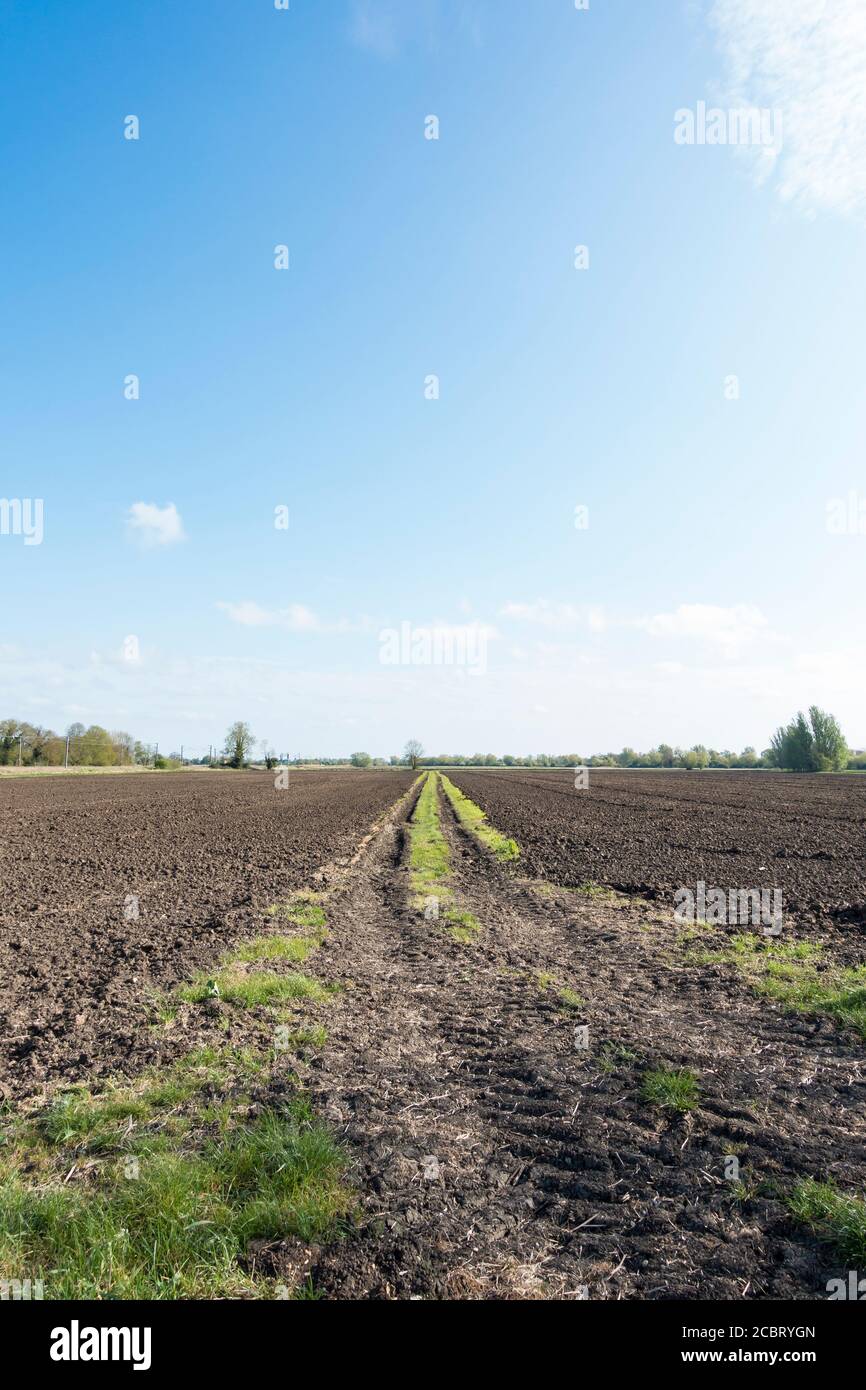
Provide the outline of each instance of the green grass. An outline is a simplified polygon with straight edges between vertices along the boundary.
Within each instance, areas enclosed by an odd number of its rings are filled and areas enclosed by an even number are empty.
[[[471,944],[483,929],[481,924],[471,912],[454,908],[447,908],[443,919],[452,938],[462,944]]]
[[[623,1044],[615,1044],[610,1042],[603,1045],[598,1057],[598,1067],[605,1075],[611,1075],[618,1071],[632,1066],[637,1060],[637,1054]]]
[[[641,1095],[643,1100],[650,1104],[684,1113],[693,1109],[697,1106],[699,1099],[698,1079],[695,1073],[685,1068],[668,1069],[668,1067],[645,1072],[642,1080]]]
[[[453,893],[449,883],[451,863],[449,845],[442,832],[438,791],[439,774],[429,771],[425,776],[417,803],[409,824],[409,852],[410,880],[413,902],[416,907],[424,907],[430,898],[436,898],[442,910],[438,917],[453,940],[466,945],[471,944],[483,929],[482,925],[472,913],[452,905]]]
[[[234,959],[241,962],[252,962],[268,960],[286,960],[296,963],[303,963],[313,951],[322,944],[323,936],[311,937],[287,937],[286,936],[260,936],[242,946],[237,952]]]
[[[510,862],[519,858],[520,850],[516,841],[505,836],[488,823],[486,813],[466,796],[445,776],[441,775],[442,786],[454,810],[461,825],[491,850],[501,862]]]
[[[326,1028],[320,1025],[307,1027],[288,1033],[280,1050],[287,1051],[295,1051],[311,1047],[321,1048],[326,1044],[328,1035]]]
[[[219,1049],[207,1047],[196,1050],[169,1067],[143,1075],[133,1084],[114,1085],[109,1083],[96,1096],[84,1085],[71,1088],[28,1123],[38,1143],[49,1148],[59,1147],[83,1155],[97,1155],[123,1146],[124,1137],[145,1127],[154,1132],[183,1133],[188,1127],[188,1121],[180,1111],[201,1096],[230,1083],[244,1085],[252,1084],[265,1070],[265,1063],[250,1049]]]
[[[308,999],[318,1002],[328,999],[336,992],[335,987],[324,985],[312,978],[298,973],[279,975],[268,972],[251,972],[245,974],[230,967],[209,980],[202,977],[191,985],[181,987],[178,991],[179,998],[188,1003],[198,1003],[217,998],[243,1008],[278,1004],[287,1000]]]
[[[427,773],[409,824],[409,856],[411,887],[416,906],[422,906],[427,897],[450,898],[450,893],[445,885],[450,869],[449,847],[442,833],[438,805],[438,774]]]
[[[326,923],[325,911],[321,904],[320,895],[303,892],[294,895],[291,900],[285,903],[272,905],[268,910],[268,915],[290,922],[302,930],[323,934]]]
[[[574,991],[567,987],[560,990],[559,994],[559,998],[564,1008],[571,1010],[579,1010],[585,1008],[585,1000]]]
[[[854,1266],[866,1264],[866,1199],[843,1195],[830,1183],[807,1179],[799,1182],[785,1198],[786,1204],[794,1217],[821,1238],[833,1244],[844,1258],[852,1262]]]
[[[73,1087],[41,1112],[8,1121],[0,1135],[0,1270],[5,1278],[41,1278],[50,1299],[96,1299],[255,1298],[271,1290],[244,1262],[250,1240],[295,1237],[311,1243],[334,1235],[351,1199],[341,1180],[342,1158],[337,1147],[300,1098],[267,1110],[253,1100],[280,1052],[324,1045],[325,1029],[312,1026],[288,1033],[271,1050],[202,1048],[171,1065],[122,1085],[107,1085],[94,1095],[86,1086]],[[180,1004],[217,1000],[246,1009],[301,1000],[329,1000],[338,989],[299,973],[278,974],[244,967],[263,961],[301,962],[325,940],[325,915],[314,895],[300,894],[274,912],[309,935],[262,935],[243,945],[212,979],[202,975],[160,1003],[159,1018],[171,1022]],[[228,1026],[225,1011],[215,1021]]]
[[[716,951],[691,952],[687,959],[696,964],[726,963],[734,965],[756,993],[779,1003],[788,1011],[813,1015],[827,1015],[843,1025],[856,1030],[866,1039],[866,966],[847,968],[834,965],[826,958],[822,944],[808,942],[790,943],[749,933],[742,933],[733,937],[727,947]]]
[[[585,1007],[585,1000],[570,988],[561,986],[555,974],[548,971],[537,971],[530,976],[541,993],[545,994],[554,989],[557,993],[559,1001],[563,1008],[567,1010],[579,1010]]]
[[[614,896],[610,890],[599,884],[592,881],[585,881],[576,887],[575,891],[580,894],[592,898],[600,898]]]
[[[93,1097],[79,1090],[34,1119],[16,1121],[0,1153],[0,1266],[5,1278],[41,1278],[48,1297],[56,1299],[171,1299],[259,1297],[269,1290],[240,1264],[250,1240],[295,1235],[305,1241],[320,1241],[334,1235],[351,1201],[341,1182],[342,1160],[339,1150],[302,1101],[246,1119],[249,1107],[245,1099],[237,1112],[225,1101],[226,1121],[213,1133],[201,1128],[203,1117],[212,1122],[216,1106],[194,1107],[180,1136],[166,1126],[168,1094],[144,1090]],[[82,1154],[95,1154],[98,1158],[81,1165]]]

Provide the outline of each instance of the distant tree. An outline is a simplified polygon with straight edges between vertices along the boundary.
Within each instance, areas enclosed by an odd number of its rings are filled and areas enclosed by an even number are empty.
[[[701,745],[697,745],[683,754],[683,765],[690,770],[706,768],[709,764],[710,759],[707,749]]]
[[[115,764],[115,752],[111,737],[107,730],[97,725],[92,725],[74,740],[74,757],[72,741],[70,747],[70,761],[77,765],[92,766],[111,766]]]
[[[769,759],[772,765],[778,768],[798,772],[836,771],[846,767],[849,755],[846,742],[836,718],[815,706],[811,706],[808,718],[800,711],[787,726],[781,726],[772,738]]]
[[[837,771],[846,767],[849,759],[849,749],[838,722],[835,717],[813,705],[809,711],[809,716],[813,742],[814,755],[819,771]]]
[[[236,768],[242,768],[248,760],[255,743],[255,739],[249,724],[243,721],[236,721],[228,729],[225,742],[225,753],[230,766]]]
[[[52,731],[37,726],[32,729],[29,741],[30,745],[30,760],[35,765],[48,763],[50,755],[50,746],[55,737]]]
[[[422,745],[419,740],[413,738],[408,740],[405,746],[404,753],[404,761],[408,763],[413,771],[416,769],[424,751]]]
[[[261,747],[262,759],[267,770],[271,770],[278,765],[279,760],[276,753],[270,743],[266,738],[261,741]]]
[[[134,751],[135,745],[132,736],[123,731],[112,732],[110,737],[114,748],[115,760],[119,765],[125,765],[134,761]]]
[[[369,768],[372,762],[372,758],[370,754],[365,752],[355,752],[350,757],[350,764],[355,767],[362,768]]]
[[[16,746],[20,727],[19,721],[15,719],[0,720],[0,764],[6,765],[17,760]]]

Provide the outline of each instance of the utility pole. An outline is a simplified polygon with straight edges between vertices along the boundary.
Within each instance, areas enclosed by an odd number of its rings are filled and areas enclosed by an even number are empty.
[[[181,761],[181,765],[184,766],[184,746],[185,745],[181,744],[180,755]]]
[[[23,739],[23,735],[21,732],[19,735],[19,743],[18,766],[20,767],[22,764],[22,755]]]
[[[68,769],[69,761],[69,751],[70,739],[68,734],[66,737],[65,756],[65,760],[64,765],[65,769]]]

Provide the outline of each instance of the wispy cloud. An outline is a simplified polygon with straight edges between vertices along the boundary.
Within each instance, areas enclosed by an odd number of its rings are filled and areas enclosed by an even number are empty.
[[[130,507],[127,517],[128,532],[145,548],[161,547],[179,542],[186,539],[180,515],[172,502],[162,509],[155,504],[140,502],[136,502]]]
[[[866,7],[863,0],[714,0],[709,15],[727,64],[726,87],[732,105],[777,108],[782,111],[784,135],[781,151],[753,150],[757,178],[773,177],[780,196],[812,214],[825,207],[866,219]]]
[[[344,619],[333,622],[326,622],[305,605],[294,603],[284,608],[268,609],[251,600],[236,602],[217,602],[217,608],[228,616],[230,620],[242,626],[254,628],[275,628],[296,633],[319,634],[330,634],[367,631],[370,625],[366,618],[354,623]]]
[[[383,59],[393,58],[398,53],[398,22],[396,10],[381,0],[354,0],[350,26],[350,38],[356,46]]]
[[[545,598],[529,602],[507,602],[500,610],[500,615],[511,620],[541,627],[550,630],[562,632],[579,629],[588,629],[595,632],[605,631],[606,620],[602,609],[594,606],[553,602]]]
[[[348,37],[355,46],[384,60],[396,58],[403,47],[410,43],[420,41],[430,50],[437,50],[446,36],[458,36],[478,48],[483,43],[480,0],[352,0]]]
[[[703,641],[721,650],[724,654],[733,655],[745,645],[759,638],[765,642],[770,635],[768,621],[758,608],[751,605],[736,605],[729,607],[700,604],[681,604],[675,610],[635,620],[634,626],[641,628],[651,636],[660,638],[691,639]]]

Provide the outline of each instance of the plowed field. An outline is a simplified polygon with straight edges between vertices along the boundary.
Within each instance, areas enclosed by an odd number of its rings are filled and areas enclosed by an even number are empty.
[[[320,867],[350,853],[364,833],[412,781],[410,774],[356,771],[290,772],[288,789],[276,791],[272,774],[201,773],[8,781],[0,787],[0,1096],[37,1091],[44,1082],[90,1078],[151,1057],[147,1030],[140,1028],[152,994],[211,964],[247,929],[251,916],[310,882]]]
[[[573,887],[588,881],[671,901],[677,888],[702,882],[718,888],[780,888],[787,912],[800,917],[866,924],[866,778],[735,773],[624,772],[590,769],[588,790],[577,791],[573,771],[457,771],[452,779],[487,812],[492,822],[521,844],[524,867],[535,876]]]

